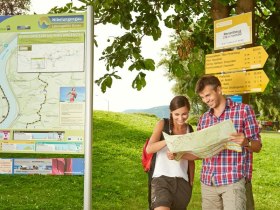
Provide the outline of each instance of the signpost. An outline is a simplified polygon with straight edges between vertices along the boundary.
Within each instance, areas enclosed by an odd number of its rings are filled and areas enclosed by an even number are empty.
[[[218,74],[214,76],[218,77],[222,84],[223,90],[223,94],[228,95],[240,94],[258,92],[263,92],[268,84],[269,80],[267,76],[263,70],[258,70],[254,71],[242,72],[238,72],[223,74]]]
[[[249,13],[245,13],[238,15],[222,19],[214,21],[214,50],[225,49],[243,45],[252,44],[252,12],[247,12]]]
[[[264,91],[269,81],[268,77],[262,69],[268,57],[268,55],[262,46],[257,46],[253,47],[211,54],[206,55],[205,62],[205,74],[214,74],[218,77],[222,84],[223,90],[223,94],[228,95],[244,94]],[[253,28],[252,19],[252,12],[248,12],[230,17],[221,19],[214,21],[214,50],[232,49],[238,47],[246,45],[250,45],[253,43],[252,26]]]
[[[231,100],[238,103],[242,103],[242,96],[240,95],[233,95],[228,97],[232,99]]]
[[[228,51],[227,52],[210,54],[206,55],[205,68],[206,75],[207,74],[209,74],[225,72],[229,72],[241,70],[254,69],[258,69],[263,68],[264,65],[268,57],[268,55],[262,46],[256,46],[258,47],[245,48],[240,50]]]

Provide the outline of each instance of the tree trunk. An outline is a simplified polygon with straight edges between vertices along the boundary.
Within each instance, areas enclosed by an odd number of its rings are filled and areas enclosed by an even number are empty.
[[[230,12],[230,9],[228,5],[225,5],[221,4],[219,0],[212,0],[211,9],[211,15],[214,21],[220,19],[228,17]]]
[[[255,19],[254,12],[255,4],[256,4],[255,0],[237,0],[236,13],[239,14],[250,12],[252,12],[252,45],[249,45],[245,47],[250,47],[255,45],[255,39],[256,41],[255,32]]]
[[[255,44],[256,37],[255,36],[255,27],[254,14],[255,0],[237,0],[236,13],[239,14],[250,12],[252,12],[252,43],[253,44],[242,46],[246,48],[253,47]],[[250,103],[251,94],[242,94],[242,99],[243,103],[251,104]]]
[[[239,14],[250,12],[252,11],[252,12],[254,11],[255,1],[256,0],[237,0],[236,13]]]
[[[228,5],[224,5],[218,0],[212,0],[211,9],[211,15],[213,19],[213,21],[229,17],[230,11],[230,7]],[[226,51],[229,51],[226,49],[223,49],[219,50],[215,50],[215,53]]]

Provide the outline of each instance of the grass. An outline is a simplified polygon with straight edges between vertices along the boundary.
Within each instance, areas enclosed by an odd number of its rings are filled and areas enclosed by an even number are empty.
[[[276,133],[262,133],[262,137],[263,145],[262,151],[258,154],[254,154],[254,160],[253,167],[254,165],[253,174],[253,188],[255,199],[256,205],[258,210],[276,209],[280,209],[280,169],[279,165],[280,161],[279,151],[280,145],[280,134]]]
[[[92,209],[97,210],[147,210],[147,174],[144,173],[141,164],[141,150],[146,138],[151,135],[155,124],[158,120],[156,117],[144,114],[126,114],[98,111],[94,111],[93,134],[93,138],[92,191],[93,195],[92,200]],[[78,210],[83,209],[83,176],[57,176],[35,175],[0,175],[0,210],[19,210],[24,209],[28,210],[32,209],[49,210]],[[278,149],[280,146],[280,134],[262,133],[263,143],[263,148],[261,153],[254,155],[253,187],[256,205],[256,210],[272,210],[280,209],[280,177],[280,173],[278,165],[280,160]],[[196,161],[196,168],[195,183],[192,198],[188,209],[193,210],[197,210],[201,209],[200,187],[199,177],[201,165],[201,161]],[[59,155],[5,154],[0,154],[0,157],[55,157]]]

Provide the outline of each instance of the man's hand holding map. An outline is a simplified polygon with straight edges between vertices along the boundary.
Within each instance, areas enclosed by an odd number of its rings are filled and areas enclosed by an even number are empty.
[[[229,142],[229,136],[233,133],[237,133],[231,120],[226,120],[222,122],[215,125],[199,131],[185,134],[183,135],[169,135],[163,132],[164,137],[168,148],[172,153],[176,153],[175,159],[178,160],[182,157],[184,153],[190,153],[200,158],[206,158],[211,157],[217,154],[224,149],[234,150],[235,151],[240,152],[243,150],[239,144],[233,142]]]

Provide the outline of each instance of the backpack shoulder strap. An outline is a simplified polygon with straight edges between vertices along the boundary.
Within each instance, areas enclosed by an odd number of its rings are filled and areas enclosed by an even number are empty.
[[[170,120],[167,118],[163,118],[164,122],[164,126],[163,131],[168,134],[170,135],[171,131],[170,130]]]
[[[163,118],[164,122],[163,132],[164,132],[170,135],[170,128],[169,119],[167,118]],[[163,134],[162,133],[160,139],[163,140],[164,138]]]
[[[194,132],[193,127],[189,124],[187,124],[188,128],[188,131],[191,132],[189,133]]]

